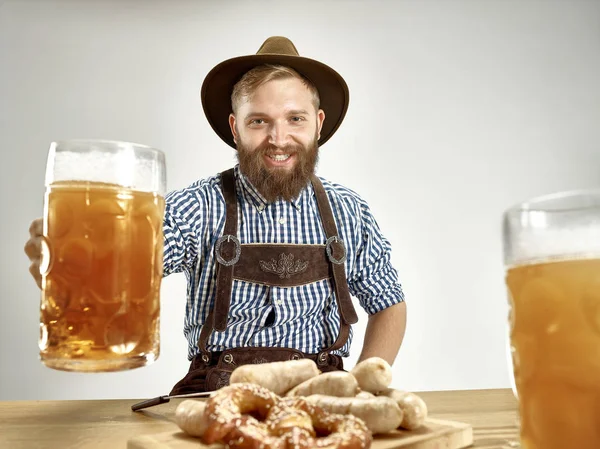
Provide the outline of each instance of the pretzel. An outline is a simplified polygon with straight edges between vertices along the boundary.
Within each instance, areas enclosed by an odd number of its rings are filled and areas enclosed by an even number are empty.
[[[327,448],[350,449],[369,448],[372,440],[371,434],[366,425],[362,420],[352,415],[343,415],[330,413],[301,397],[282,398],[274,409],[269,415],[268,420],[272,421],[276,427],[285,428],[281,423],[277,423],[278,419],[282,419],[277,415],[277,409],[281,407],[285,410],[298,410],[307,414],[312,421],[314,432],[318,435],[326,435],[326,436],[309,439],[304,447],[311,448]],[[289,440],[288,448],[297,448],[296,443]]]
[[[236,428],[246,424],[249,418],[242,421],[242,415],[251,413],[264,420],[270,410],[278,400],[277,396],[269,390],[255,384],[245,383],[238,383],[219,389],[208,401],[205,410],[205,420],[207,428],[202,438],[209,444],[221,440]],[[254,417],[250,417],[255,421],[258,421]]]
[[[353,416],[330,413],[300,397],[281,398],[265,388],[255,384],[237,383],[220,389],[208,400],[204,413],[206,428],[202,437],[203,441],[208,444],[220,442],[231,448],[248,449],[301,449],[316,448],[339,449],[362,449],[370,447],[372,439],[371,433],[362,420]]]

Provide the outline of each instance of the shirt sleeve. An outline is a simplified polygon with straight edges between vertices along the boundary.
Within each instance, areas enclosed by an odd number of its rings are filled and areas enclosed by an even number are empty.
[[[368,314],[372,315],[391,306],[404,301],[404,295],[397,271],[391,264],[391,246],[389,242],[383,235],[367,204],[361,201],[360,207],[362,226],[362,241],[356,253],[356,262],[353,270],[348,277],[349,290],[352,295],[358,299],[361,306]]]
[[[163,225],[164,239],[163,272],[163,276],[184,271],[190,272],[198,256],[198,227],[203,221],[203,207],[197,196],[187,190],[171,192],[166,196],[165,213]]]

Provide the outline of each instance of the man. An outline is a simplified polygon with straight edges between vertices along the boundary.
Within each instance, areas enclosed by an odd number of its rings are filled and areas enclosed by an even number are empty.
[[[164,225],[164,275],[185,271],[188,281],[185,331],[189,346],[190,370],[173,388],[172,395],[216,389],[228,383],[230,371],[241,364],[311,357],[322,371],[343,369],[342,357],[348,355],[352,337],[351,325],[358,320],[349,295],[354,295],[369,316],[360,360],[377,355],[392,364],[402,343],[406,321],[406,310],[401,286],[390,262],[390,244],[385,240],[366,202],[351,190],[314,175],[319,149],[341,125],[348,106],[348,87],[339,74],[325,64],[300,56],[291,41],[283,37],[269,37],[255,55],[232,58],[218,65],[205,77],[201,92],[204,111],[213,129],[227,144],[237,149],[238,166],[167,195]],[[39,242],[42,222],[35,220],[25,249],[32,262],[30,270],[39,282]]]

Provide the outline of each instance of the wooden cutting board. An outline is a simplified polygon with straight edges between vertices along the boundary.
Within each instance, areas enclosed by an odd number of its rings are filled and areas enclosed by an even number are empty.
[[[461,449],[473,445],[473,433],[471,425],[465,423],[429,418],[421,428],[413,431],[403,431],[399,430],[388,434],[375,436],[371,449]],[[214,444],[209,446],[202,444],[198,438],[190,437],[183,432],[174,424],[174,431],[141,436],[128,440],[127,449],[224,449],[222,444]]]

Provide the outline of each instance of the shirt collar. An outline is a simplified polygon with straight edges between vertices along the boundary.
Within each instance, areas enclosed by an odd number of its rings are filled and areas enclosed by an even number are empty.
[[[234,168],[234,174],[236,181],[236,188],[240,194],[260,212],[262,212],[269,204],[265,199],[249,180],[246,176],[242,174],[239,168],[239,163]],[[312,183],[309,183],[300,193],[298,197],[289,202],[295,209],[300,210],[303,203],[310,199],[314,194]]]

